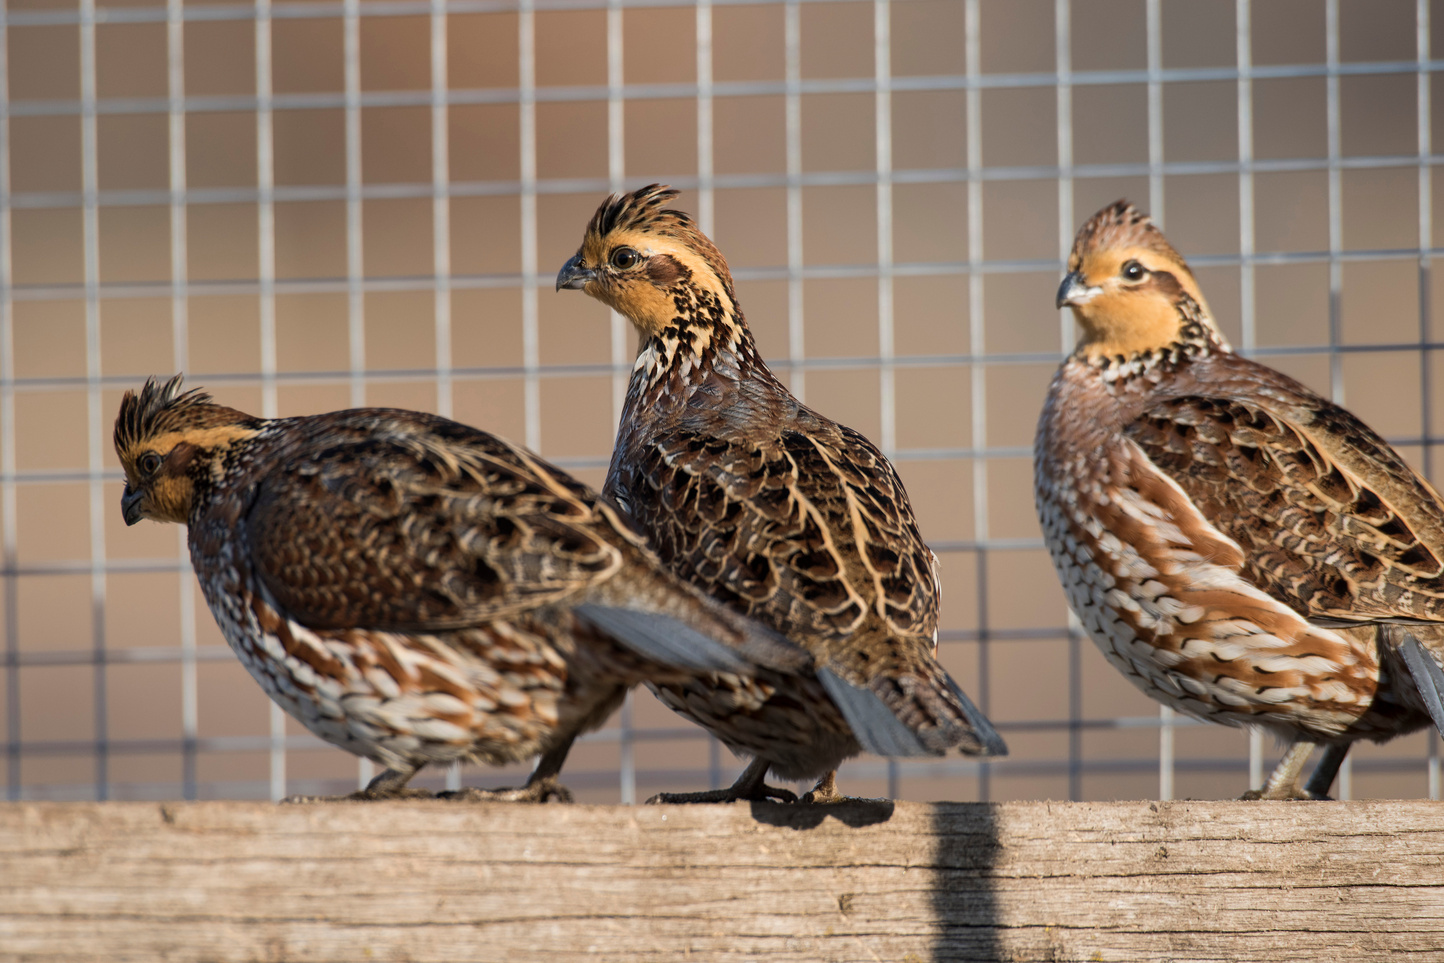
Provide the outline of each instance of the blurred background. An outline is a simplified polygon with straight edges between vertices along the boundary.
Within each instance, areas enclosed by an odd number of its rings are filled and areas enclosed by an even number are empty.
[[[1192,264],[1232,343],[1350,406],[1425,472],[1437,471],[1444,398],[1432,381],[1440,362],[1432,189],[1440,19],[1427,0],[696,0],[260,0],[256,3],[6,0],[0,121],[0,744],[7,798],[254,798],[351,789],[367,770],[282,717],[228,651],[195,587],[179,526],[123,526],[110,430],[122,390],[181,369],[225,403],[262,415],[295,415],[364,404],[430,409],[514,438],[600,486],[634,349],[630,327],[589,298],[551,286],[607,191],[669,181],[726,254],[763,353],[801,398],[882,444],[902,473],[944,574],[942,660],[999,724],[1013,752],[999,763],[853,761],[842,770],[843,791],[917,799],[1233,797],[1260,780],[1279,748],[1246,733],[1161,714],[1074,631],[1032,512],[1030,450],[1045,386],[1073,335],[1052,301],[1074,230],[1095,209],[1123,195],[1151,211]],[[574,751],[563,779],[586,801],[608,802],[729,783],[741,765],[642,691],[620,716]],[[1355,751],[1338,790],[1345,797],[1439,797],[1438,739],[1423,733]],[[434,773],[417,784],[515,785],[526,768]]]

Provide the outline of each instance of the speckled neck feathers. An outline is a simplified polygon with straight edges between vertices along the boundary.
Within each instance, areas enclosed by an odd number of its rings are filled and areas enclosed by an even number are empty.
[[[1171,374],[1183,366],[1214,352],[1230,352],[1231,348],[1219,335],[1201,305],[1185,292],[1180,292],[1174,305],[1180,321],[1177,335],[1165,345],[1126,353],[1108,354],[1092,350],[1093,346],[1085,342],[1077,347],[1071,357],[1097,371],[1105,383],[1113,385],[1142,376],[1154,379]]]
[[[657,334],[641,340],[628,395],[628,408],[635,404],[655,408],[676,408],[699,402],[712,407],[740,389],[744,382],[763,381],[785,395],[786,391],[775,378],[757,351],[755,342],[735,301],[724,304],[712,293],[683,278],[668,290],[676,307],[676,317]]]

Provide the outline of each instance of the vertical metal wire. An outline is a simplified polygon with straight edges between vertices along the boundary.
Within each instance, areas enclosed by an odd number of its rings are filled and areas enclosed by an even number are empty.
[[[698,221],[704,233],[711,237],[715,231],[714,214],[715,199],[713,69],[713,13],[711,0],[695,0],[695,30],[697,94],[696,98],[697,128]]]
[[[1340,255],[1343,249],[1342,222],[1341,111],[1339,61],[1339,0],[1326,0],[1326,71],[1329,268],[1329,332],[1331,399],[1342,406],[1345,400],[1345,386],[1342,367],[1341,339],[1343,266]],[[1352,798],[1352,777],[1353,761],[1351,753],[1345,759],[1338,772],[1337,791],[1339,799],[1346,800]]]
[[[452,363],[452,329],[449,140],[448,77],[448,25],[446,0],[431,0],[430,9],[431,120],[433,248],[433,316],[435,336],[436,376],[436,411],[445,418],[453,416]],[[447,790],[454,791],[461,789],[461,764],[455,761],[446,770],[445,785]]]
[[[91,596],[94,684],[95,779],[96,798],[106,800],[110,796],[106,650],[106,555],[104,521],[103,451],[105,432],[101,390],[101,316],[99,298],[99,231],[95,35],[95,0],[80,0],[80,59],[81,125],[87,410],[87,437],[89,488]]]
[[[342,0],[341,15],[342,100],[345,105],[345,140],[347,144],[347,352],[349,405],[360,408],[365,402],[365,280],[365,238],[362,234],[361,103],[361,0]],[[371,759],[357,758],[357,788],[366,788],[375,772]],[[433,249],[433,267],[436,255]]]
[[[876,178],[878,343],[880,396],[880,445],[890,458],[896,455],[896,403],[894,357],[893,232],[891,95],[890,18],[890,0],[874,0],[875,122],[875,174]]]
[[[623,94],[624,76],[624,19],[620,0],[608,0],[606,28],[608,95],[608,173],[609,191],[616,192],[623,190],[625,182],[625,102]],[[625,401],[630,367],[627,362],[627,330],[630,323],[618,312],[612,309],[609,314],[610,350],[611,354],[613,421],[619,424]],[[625,708],[630,711],[630,700]]]
[[[360,50],[360,0],[343,0],[343,28],[346,176],[346,215],[347,313],[350,404],[354,407],[365,405],[365,299],[362,283],[364,275],[362,172],[361,61]]]
[[[1074,230],[1074,212],[1071,41],[1071,0],[1055,0],[1055,11],[1056,131],[1059,174],[1057,184],[1059,258],[1066,264]],[[1067,642],[1068,704],[1068,749],[1067,766],[1069,799],[1076,800],[1082,797],[1082,671],[1080,646],[1082,627],[1075,614],[1070,611]],[[1073,341],[1073,322],[1071,309],[1063,309],[1060,313],[1060,340],[1065,354],[1071,350]]]
[[[1342,405],[1344,389],[1341,354],[1338,349],[1341,342],[1342,236],[1342,192],[1339,45],[1339,0],[1326,0],[1326,78],[1329,277],[1329,352],[1332,401]]]
[[[452,315],[450,201],[448,77],[448,20],[445,0],[431,0],[430,36],[433,221],[434,322],[435,334],[437,413],[445,417],[453,416],[452,365]]]
[[[620,0],[608,0],[607,19],[608,125],[608,173],[610,189],[615,192],[623,188],[625,172],[625,103],[623,97],[624,71],[624,21]],[[636,802],[636,776],[633,693],[628,691],[619,714],[619,790],[622,804],[630,805]],[[619,421],[624,403],[627,381],[625,372],[626,320],[614,309],[610,313],[613,401],[614,421]]]
[[[274,418],[278,413],[275,293],[274,143],[272,109],[271,0],[255,0],[255,45],[258,209],[259,336],[263,417]],[[270,773],[269,795],[275,801],[286,795],[286,715],[277,702],[271,701],[269,715],[270,741],[269,751]]]
[[[792,363],[789,388],[799,401],[806,401],[806,373],[801,364],[805,357],[804,300],[803,269],[804,265],[801,125],[801,18],[797,0],[790,0],[784,5],[785,127],[788,287],[788,333],[789,357]]]
[[[1235,10],[1236,28],[1236,54],[1238,77],[1236,81],[1239,218],[1241,353],[1251,355],[1256,344],[1255,317],[1254,221],[1251,55],[1251,17],[1250,0],[1236,0]],[[1252,727],[1249,731],[1249,767],[1251,788],[1262,788],[1265,743],[1263,731]]]
[[[878,365],[880,409],[880,448],[891,459],[897,455],[896,372],[893,364],[895,340],[894,325],[892,149],[890,0],[874,0],[875,137],[877,252]],[[888,797],[898,796],[899,768],[896,760],[889,758],[886,762]]]
[[[366,788],[372,780],[375,774],[375,769],[373,763],[368,759],[363,757],[357,759],[358,767],[357,785],[358,790]]]
[[[188,238],[185,193],[187,188],[186,119],[184,104],[184,35],[183,0],[167,0],[167,78],[169,155],[171,307],[173,366],[177,372],[188,368]],[[178,594],[181,659],[182,794],[185,799],[197,799],[198,682],[196,652],[197,634],[194,578],[190,568],[185,527],[177,527],[176,538],[179,567]]]
[[[697,135],[698,221],[704,234],[715,237],[714,105],[713,100],[713,21],[711,0],[696,0],[695,14],[697,95]],[[707,737],[708,755],[708,788],[714,790],[722,787],[721,742],[710,733]]]
[[[21,702],[19,659],[17,495],[15,480],[17,464],[16,449],[13,274],[10,159],[10,108],[8,70],[0,68],[0,194],[6,201],[0,204],[0,529],[0,556],[3,560],[4,624],[6,709],[6,798],[12,802],[21,798]],[[9,51],[8,22],[0,16],[0,52]]]
[[[1426,767],[1427,789],[1428,798],[1432,800],[1441,800],[1441,792],[1444,788],[1444,779],[1441,779],[1440,754],[1439,748],[1440,738],[1437,730],[1431,729],[1427,734],[1428,742]]]
[[[1255,208],[1254,199],[1251,29],[1251,0],[1236,0],[1236,52],[1238,76],[1236,86],[1237,112],[1239,224],[1241,347],[1243,354],[1251,354],[1256,345],[1255,292],[1255,267],[1253,258],[1255,251]]]
[[[1426,346],[1432,341],[1432,279],[1430,251],[1432,247],[1432,170],[1428,159],[1432,153],[1430,61],[1431,55],[1429,0],[1416,0],[1416,56],[1419,67],[1416,77],[1417,145],[1419,157],[1418,178],[1418,241],[1420,252],[1418,262],[1418,280],[1421,400],[1421,435],[1423,440],[1420,463],[1426,475],[1432,475],[1432,364],[1435,357]],[[1427,736],[1426,772],[1429,799],[1441,799],[1441,774],[1440,741],[1436,730],[1430,729]]]
[[[981,361],[987,349],[984,334],[984,255],[982,153],[980,0],[965,0],[965,40],[968,218],[969,350],[974,361],[970,364],[971,444],[974,452],[981,453],[987,445],[986,393],[986,365]],[[974,538],[976,543],[976,599],[978,646],[978,706],[985,715],[989,712],[990,688],[988,577],[988,554],[984,546],[989,536],[987,459],[975,454],[972,465]],[[985,760],[979,763],[979,799],[985,801],[990,797],[991,766]]]
[[[1165,217],[1164,137],[1161,0],[1146,0],[1145,7],[1148,130],[1149,186],[1149,214],[1162,230]],[[1172,800],[1175,791],[1176,749],[1175,711],[1165,705],[1159,705],[1159,799]]]
[[[1075,230],[1074,212],[1071,49],[1071,0],[1055,0],[1055,71],[1058,79],[1055,88],[1056,110],[1056,136],[1059,174],[1057,180],[1058,242],[1061,260],[1066,263]],[[1073,322],[1071,309],[1060,310],[1060,340],[1065,354],[1073,348]]]
[[[1164,147],[1164,92],[1162,78],[1162,33],[1161,0],[1146,0],[1145,8],[1146,48],[1149,179],[1149,195],[1150,217],[1162,228],[1165,212]]]
[[[525,445],[534,450],[541,449],[537,248],[536,96],[535,77],[535,23],[534,0],[519,0],[518,21],[519,100],[521,204],[520,218],[522,275],[522,313]]]

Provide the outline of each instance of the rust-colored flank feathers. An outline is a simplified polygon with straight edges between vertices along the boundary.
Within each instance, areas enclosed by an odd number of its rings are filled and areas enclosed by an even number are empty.
[[[769,770],[789,779],[823,777],[812,798],[835,798],[834,770],[841,761],[864,750],[888,756],[931,756],[955,747],[975,756],[1004,753],[1003,741],[935,660],[939,594],[934,558],[918,531],[904,487],[891,465],[871,441],[800,404],[763,363],[740,309],[724,257],[687,214],[667,206],[678,192],[655,184],[606,200],[591,220],[578,252],[560,271],[556,287],[581,289],[626,315],[640,333],[640,344],[605,489],[647,532],[664,561],[683,578],[806,647],[818,664],[812,676],[719,674],[689,682],[651,684],[663,702],[709,729],[735,751],[756,757],[736,785],[722,792],[660,797],[677,802],[791,795],[764,785]]]
[[[717,671],[812,675],[813,660],[804,650],[729,610],[667,572],[636,529],[601,497],[528,451],[481,431],[428,414],[388,409],[363,409],[268,421],[214,404],[203,391],[182,391],[180,377],[125,394],[115,429],[115,446],[127,479],[121,508],[129,525],[146,518],[187,524],[192,563],[209,606],[232,649],[273,700],[320,738],[387,767],[357,799],[425,795],[405,786],[421,767],[458,761],[503,764],[543,755],[529,783],[521,789],[463,791],[460,798],[540,801],[569,795],[555,780],[575,736],[602,723],[636,682],[683,684]]]
[[[1444,506],[1435,492],[1381,438],[1352,415],[1280,372],[1235,355],[1219,332],[1190,270],[1149,219],[1122,200],[1093,216],[1078,233],[1056,303],[1073,309],[1082,336],[1050,386],[1035,440],[1035,494],[1042,530],[1070,604],[1108,659],[1154,699],[1199,718],[1272,730],[1292,745],[1257,797],[1325,797],[1353,740],[1383,741],[1434,722],[1444,731]],[[1306,785],[1300,777],[1316,744],[1327,750]]]

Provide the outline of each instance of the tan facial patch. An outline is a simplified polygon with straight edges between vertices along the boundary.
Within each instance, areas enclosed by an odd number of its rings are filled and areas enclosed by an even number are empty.
[[[151,439],[146,439],[118,453],[130,491],[143,491],[142,513],[147,517],[159,521],[186,523],[194,493],[194,484],[189,473],[192,462],[199,457],[205,457],[238,441],[255,435],[257,430],[237,425],[223,425],[166,433]],[[143,476],[138,467],[140,460],[151,452],[164,459],[158,471],[148,476]]]
[[[700,290],[712,293],[725,305],[731,299],[725,283],[714,266],[682,238],[635,230],[621,230],[602,238],[589,236],[582,247],[583,263],[599,273],[597,279],[588,283],[584,290],[626,316],[644,335],[655,335],[671,323],[678,313],[673,297],[666,289],[672,282],[687,277]],[[636,266],[626,269],[614,267],[610,260],[614,252],[625,247],[634,249],[643,257]]]
[[[1192,274],[1183,262],[1165,257],[1155,250],[1142,248],[1121,248],[1075,254],[1073,262],[1084,283],[1098,292],[1085,302],[1071,305],[1082,330],[1084,351],[1090,357],[1127,357],[1166,347],[1179,339],[1183,322],[1176,305],[1180,293],[1187,293],[1207,313],[1207,306]],[[1123,277],[1124,264],[1137,260],[1149,273],[1136,283]]]

